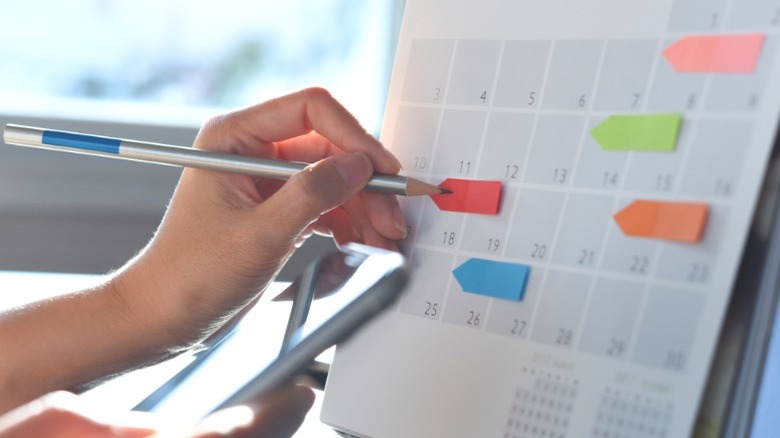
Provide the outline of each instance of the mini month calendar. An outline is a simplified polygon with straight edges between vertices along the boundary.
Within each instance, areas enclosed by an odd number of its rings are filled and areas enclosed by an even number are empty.
[[[780,0],[548,0],[407,0],[381,139],[401,159],[405,174],[450,188],[454,194],[400,200],[411,230],[404,245],[413,269],[412,280],[396,306],[337,350],[329,378],[322,414],[323,421],[348,434],[382,437],[681,437],[692,432],[777,129],[780,94],[779,54]]]

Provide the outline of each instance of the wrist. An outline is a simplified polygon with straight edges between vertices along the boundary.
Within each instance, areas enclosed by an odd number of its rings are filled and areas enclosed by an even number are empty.
[[[183,253],[172,252],[167,249],[181,247],[162,240],[171,237],[159,235],[137,256],[113,276],[107,284],[136,327],[142,327],[150,342],[149,351],[161,351],[165,354],[171,354],[199,346],[242,309],[255,295],[249,294],[236,300],[228,300],[223,296],[231,289],[250,289],[233,284],[211,265],[198,256],[202,251],[189,250]]]
[[[147,259],[147,255],[142,253],[113,275],[105,285],[107,292],[115,303],[117,317],[128,321],[128,327],[136,329],[134,336],[143,337],[145,344],[144,349],[151,355],[167,356],[190,348],[200,342],[200,337],[187,322],[186,305],[181,305],[176,296],[182,292],[173,286],[159,270],[159,264]]]

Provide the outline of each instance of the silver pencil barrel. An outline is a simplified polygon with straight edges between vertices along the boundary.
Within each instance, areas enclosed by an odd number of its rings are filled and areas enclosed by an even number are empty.
[[[260,158],[180,146],[59,131],[8,124],[4,131],[3,140],[8,144],[116,158],[170,165],[244,174],[277,179],[287,179],[295,173],[305,168],[307,163]],[[407,177],[395,175],[375,174],[366,185],[366,189],[378,192],[400,195],[407,195]]]

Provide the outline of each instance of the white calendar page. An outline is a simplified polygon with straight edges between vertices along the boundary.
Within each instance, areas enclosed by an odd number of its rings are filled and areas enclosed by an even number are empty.
[[[405,174],[436,183],[448,178],[501,180],[504,188],[498,216],[440,211],[428,197],[401,200],[411,231],[406,243],[414,270],[412,281],[397,305],[337,351],[326,390],[322,421],[358,436],[593,437],[682,437],[691,433],[777,127],[780,104],[779,1],[747,0],[547,0],[408,0],[381,138],[402,160]],[[708,213],[701,238],[693,242],[626,235],[613,216],[636,201],[704,204]],[[590,131],[612,116],[669,114],[682,120],[673,150],[604,150]],[[703,67],[714,71],[680,72],[663,53],[682,38],[730,37],[749,34],[762,40],[756,64],[747,71],[731,72],[742,53],[719,53]],[[527,267],[530,273],[519,300],[464,291],[453,272],[472,259]],[[699,418],[707,430],[717,431],[719,419]],[[695,70],[705,57],[683,52]]]

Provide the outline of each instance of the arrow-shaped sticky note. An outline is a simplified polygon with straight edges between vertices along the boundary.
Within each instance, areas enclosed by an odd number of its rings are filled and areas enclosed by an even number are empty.
[[[664,50],[663,55],[677,72],[700,73],[752,73],[756,67],[765,38],[765,34],[737,34],[727,35],[685,36]]]
[[[500,205],[502,185],[500,181],[491,181],[448,178],[438,186],[453,192],[451,193],[430,196],[439,209],[447,211],[496,215],[499,211]]]
[[[697,243],[701,241],[708,216],[708,205],[703,203],[667,202],[643,200],[636,200],[625,208],[614,215],[614,219],[625,234],[629,236],[651,238],[690,243]]]
[[[675,150],[682,119],[682,115],[678,113],[661,113],[659,114],[613,115],[609,117],[590,131],[591,135],[604,150],[613,151],[638,151],[669,152]]]
[[[527,282],[530,272],[530,267],[522,264],[501,262],[475,258],[471,258],[453,270],[453,274],[464,291],[485,296],[517,301],[522,300],[524,295]]]

